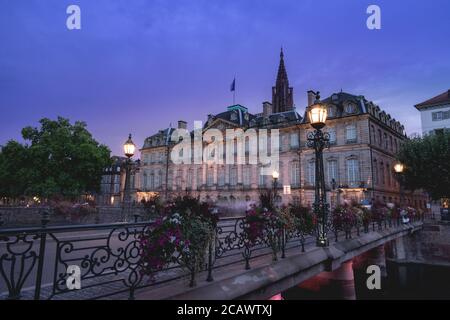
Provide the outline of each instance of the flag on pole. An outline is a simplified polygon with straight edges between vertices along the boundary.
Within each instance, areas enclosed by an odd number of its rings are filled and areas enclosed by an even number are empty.
[[[230,91],[234,92],[235,90],[236,79],[234,77],[234,79],[230,87]]]

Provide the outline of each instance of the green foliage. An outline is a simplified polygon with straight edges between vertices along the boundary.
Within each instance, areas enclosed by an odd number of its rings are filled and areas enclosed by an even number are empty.
[[[23,145],[15,141],[9,141],[0,151],[0,196],[16,198],[22,196],[38,196],[44,198],[49,198],[59,195],[69,198],[74,198],[82,194],[98,191],[103,169],[110,164],[110,150],[93,139],[84,122],[77,122],[73,125],[66,119],[60,117],[55,121],[45,118],[40,121],[41,128],[26,127],[22,131],[22,136],[27,143]]]
[[[445,133],[430,135],[420,138],[414,138],[405,142],[401,148],[398,155],[398,160],[405,164],[404,180],[406,188],[412,190],[423,189],[429,193],[433,199],[437,199],[445,197],[450,197],[450,132]]]

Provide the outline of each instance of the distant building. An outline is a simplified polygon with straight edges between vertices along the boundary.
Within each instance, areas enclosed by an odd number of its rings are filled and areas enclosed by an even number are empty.
[[[450,88],[449,90],[437,96],[416,105],[414,106],[420,111],[421,115],[422,133],[424,134],[428,134],[441,132],[445,130],[450,130]]]
[[[392,175],[395,162],[395,154],[406,138],[404,126],[363,96],[346,93],[340,91],[321,101],[328,105],[328,121],[324,130],[330,134],[331,147],[324,151],[325,179],[327,185],[329,201],[332,206],[345,201],[369,201],[400,202],[399,185]],[[312,204],[314,200],[315,168],[313,150],[305,146],[308,132],[313,130],[308,121],[305,110],[302,116],[298,113],[293,100],[293,88],[289,87],[283,52],[281,52],[276,84],[272,89],[272,103],[263,101],[262,112],[257,114],[251,114],[246,107],[239,105],[229,106],[226,111],[215,115],[208,115],[203,131],[212,128],[222,131],[224,135],[226,129],[279,129],[280,137],[280,171],[279,184],[281,196],[279,200],[283,204],[294,203],[308,205]],[[272,187],[272,176],[260,175],[261,165],[243,164],[190,164],[174,165],[167,157],[175,144],[169,139],[174,128],[167,128],[147,138],[141,150],[140,185],[136,186],[138,199],[149,197],[155,194],[170,197],[182,194],[187,191],[206,200],[231,204],[236,201],[257,201],[261,189]],[[412,205],[424,208],[426,204],[426,196],[419,194],[408,194],[406,202]],[[313,104],[315,96],[312,91],[308,91],[308,104],[305,109]],[[186,122],[179,121],[178,128],[186,128]],[[270,136],[267,142],[270,147]],[[290,191],[283,194],[283,190]]]
[[[450,89],[439,95],[414,106],[421,112],[421,116],[422,134],[437,134],[441,132],[450,131]],[[431,209],[433,213],[437,215],[442,214],[447,217],[449,217],[450,199],[444,198],[439,201],[433,201],[431,204]]]
[[[105,205],[118,206],[122,203],[125,181],[125,177],[126,169],[125,165],[127,160],[128,159],[124,157],[115,156],[111,157],[112,162],[111,166],[105,168],[102,176],[100,188],[100,193],[96,200],[99,205]],[[136,191],[134,187],[137,181],[135,181],[136,171],[139,168],[140,164],[139,160],[133,164],[131,172],[131,191],[134,200]]]

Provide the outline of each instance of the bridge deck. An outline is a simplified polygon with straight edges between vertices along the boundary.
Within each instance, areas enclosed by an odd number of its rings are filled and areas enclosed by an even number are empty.
[[[197,286],[193,288],[187,288],[188,278],[177,279],[163,285],[146,289],[141,289],[136,292],[136,299],[186,299],[203,300],[226,299],[267,299],[302,282],[324,271],[332,271],[339,267],[342,263],[371,249],[394,239],[405,236],[422,228],[423,222],[415,222],[409,224],[361,234],[358,238],[354,233],[352,239],[331,242],[328,248],[319,248],[315,246],[313,239],[308,239],[305,248],[305,252],[301,252],[299,246],[292,244],[286,249],[286,258],[273,261],[269,249],[263,250],[259,256],[251,259],[252,270],[245,270],[245,262],[240,260],[225,265],[214,270],[214,282],[206,282],[207,272],[200,273],[197,278]]]

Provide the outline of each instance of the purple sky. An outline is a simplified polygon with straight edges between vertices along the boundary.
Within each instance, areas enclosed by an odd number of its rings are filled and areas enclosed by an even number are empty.
[[[97,140],[108,145],[115,154],[121,154],[121,146],[131,131],[137,145],[142,146],[144,138],[180,119],[188,121],[191,128],[193,120],[205,120],[207,114],[224,111],[233,100],[229,88],[235,73],[237,78],[237,102],[248,107],[251,112],[261,112],[263,100],[271,100],[271,87],[275,82],[280,46],[284,47],[288,75],[295,94],[295,103],[299,112],[303,113],[306,100],[306,91],[310,89],[320,90],[323,97],[342,89],[349,93],[365,95],[406,125],[408,133],[420,132],[420,117],[413,105],[450,89],[450,20],[448,16],[450,4],[449,0],[394,1],[366,0],[293,0],[289,1],[239,0],[131,0],[0,0],[0,145],[11,139],[20,139],[20,128],[36,124],[40,118],[62,116],[75,120],[84,120]],[[82,13],[82,31],[69,31],[66,27],[66,7],[71,4],[80,5]],[[371,4],[380,5],[382,13],[382,29],[374,32],[366,28],[366,8]]]

